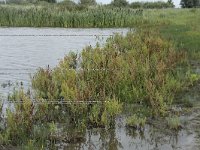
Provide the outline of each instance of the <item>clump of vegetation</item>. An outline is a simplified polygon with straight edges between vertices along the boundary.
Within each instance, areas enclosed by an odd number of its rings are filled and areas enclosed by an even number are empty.
[[[35,105],[28,95],[24,93],[23,89],[21,89],[17,92],[15,92],[15,98],[17,99],[11,99],[14,104],[14,110],[8,109],[7,108],[6,116],[5,121],[6,119],[6,126],[4,131],[0,132],[0,134],[2,138],[1,140],[2,144],[7,144],[18,145],[20,142],[22,145],[26,145],[30,140],[31,139],[38,139],[38,142],[39,142],[43,143],[48,136],[48,126],[49,125],[45,126],[46,130],[45,134],[42,134],[38,136],[35,135],[35,129],[36,127],[43,128],[42,123],[45,119],[46,117],[44,112],[43,114],[44,108],[42,110],[42,106],[38,107]],[[37,144],[39,144],[38,143],[34,143]]]
[[[146,32],[137,34],[133,33],[130,33],[125,37],[118,35],[110,39],[104,48],[96,47],[97,48],[88,47],[84,49],[80,56],[73,54],[66,56],[57,67],[52,70],[48,69],[40,69],[33,78],[32,82],[33,88],[37,96],[46,99],[61,99],[75,101],[103,101],[108,97],[115,97],[122,102],[136,103],[140,102],[151,107],[155,115],[164,114],[167,108],[167,105],[171,104],[175,92],[185,85],[181,80],[187,77],[180,78],[175,66],[185,61],[184,53],[177,53],[170,42],[164,40],[160,37],[151,32]],[[75,65],[79,63],[81,68],[77,69]],[[76,61],[78,57],[81,58],[81,62]]]
[[[195,73],[191,73],[190,75],[189,73],[189,83],[192,85],[196,82],[200,80],[200,75]]]
[[[89,119],[90,126],[95,127],[114,127],[115,121],[115,119],[116,115],[120,114],[122,110],[122,104],[118,101],[114,99],[106,99],[105,103],[102,105],[97,104],[93,106],[92,106],[90,114]]]
[[[80,0],[80,2],[79,2],[81,5],[90,6],[96,5],[96,1],[94,0]]]
[[[125,0],[113,0],[110,5],[116,7],[125,7],[129,5],[129,3]]]
[[[177,116],[173,116],[166,118],[167,122],[167,126],[171,129],[178,130],[182,128],[180,121],[180,118]]]
[[[21,146],[28,149],[32,148],[36,148],[47,147],[47,142],[49,142],[48,148],[54,146],[55,142],[61,140],[65,140],[65,142],[69,142],[72,140],[80,139],[80,135],[73,136],[67,132],[64,135],[60,133],[57,127],[54,122],[60,122],[65,121],[65,123],[70,122],[71,117],[74,119],[71,129],[75,129],[80,132],[84,132],[86,124],[84,124],[83,119],[81,120],[83,123],[75,121],[81,121],[76,118],[78,117],[77,111],[80,111],[82,107],[76,107],[76,113],[71,110],[71,116],[68,118],[67,110],[62,108],[62,106],[55,105],[42,100],[33,101],[30,97],[30,95],[25,93],[24,92],[23,88],[19,87],[18,90],[15,90],[13,95],[10,96],[10,102],[13,103],[14,108],[8,108],[6,114],[6,118],[4,118],[6,122],[5,130],[0,130],[0,137],[1,141],[0,144],[7,145],[14,145]],[[73,115],[77,115],[75,119]],[[65,112],[63,115],[63,110]]]
[[[138,117],[138,116],[134,114],[134,115],[131,116],[127,118],[126,122],[126,126],[129,127],[141,130],[144,128],[146,121],[146,117]]]
[[[156,2],[133,2],[130,4],[130,8],[137,9],[156,9],[169,8],[173,8],[175,7],[172,1],[170,0],[167,2],[160,1]]]
[[[200,1],[198,0],[181,0],[180,4],[182,8],[196,8],[200,7]]]
[[[0,26],[4,26],[27,27],[65,27],[72,28],[76,27],[76,28],[80,27],[84,28],[95,27],[101,28],[110,27],[130,27],[138,23],[139,19],[141,18],[142,14],[138,14],[136,10],[126,9],[115,8],[111,9],[99,6],[96,8],[81,9],[81,7],[76,7],[82,10],[73,11],[73,9],[77,9],[72,7],[70,12],[64,5],[59,4],[55,6],[51,4],[49,7],[43,6],[18,6],[12,5],[4,6],[0,6]]]

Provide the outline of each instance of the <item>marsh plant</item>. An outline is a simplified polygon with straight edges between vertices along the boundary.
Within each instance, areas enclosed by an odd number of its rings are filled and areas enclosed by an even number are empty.
[[[177,116],[171,116],[166,118],[167,122],[167,126],[171,129],[178,130],[182,128],[180,121],[180,118]]]
[[[122,103],[135,103],[142,104],[152,109],[152,115],[165,115],[168,106],[172,104],[175,93],[181,90],[181,88],[188,85],[189,78],[194,75],[187,74],[183,74],[184,70],[176,69],[186,62],[185,52],[177,52],[171,42],[165,40],[156,33],[147,31],[135,33],[130,32],[124,37],[121,35],[117,35],[109,39],[104,47],[86,47],[79,55],[72,53],[68,54],[54,69],[46,68],[47,69],[42,68],[32,77],[32,86],[35,92],[35,97],[50,100],[72,101],[75,104],[81,101],[88,102],[99,102],[105,105],[105,101],[109,98],[111,102],[115,99]]]
[[[85,28],[96,27],[100,28],[111,27],[130,27],[140,21],[139,18],[142,17],[142,12],[139,13],[135,10],[129,9],[113,8],[111,9],[103,7],[93,8],[84,9],[79,11],[78,10],[74,11],[69,11],[67,8],[58,6],[57,7],[52,5],[36,6],[33,5],[27,6],[10,5],[6,6],[0,5],[0,26],[4,26],[25,27],[57,27],[80,28]]]
[[[114,99],[107,99],[104,104],[104,106],[99,107],[99,105],[98,104],[93,106],[91,111],[90,113],[89,120],[91,124],[90,124],[91,126],[100,127],[114,127],[115,123],[115,119],[116,115],[120,114],[122,110],[122,104],[120,104],[120,102]]]
[[[135,114],[127,118],[126,122],[126,126],[132,128],[141,130],[145,128],[144,127],[146,123],[146,117],[139,117]]]
[[[17,100],[13,100],[14,104],[14,110],[12,109],[7,109],[6,116],[6,129],[2,134],[1,132],[2,142],[4,143],[16,145],[20,142],[24,144],[29,141],[25,141],[28,140],[33,137],[33,130],[35,125],[42,122],[43,118],[45,117],[44,114],[42,116],[42,110],[39,109],[35,107],[35,106],[28,95],[26,95],[22,89],[20,89],[15,96],[16,96]],[[40,120],[38,120],[38,117],[40,117]]]

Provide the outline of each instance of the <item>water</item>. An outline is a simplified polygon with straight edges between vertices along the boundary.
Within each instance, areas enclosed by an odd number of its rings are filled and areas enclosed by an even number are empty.
[[[55,144],[57,149],[64,150],[70,149],[85,150],[102,150],[106,149],[113,150],[170,150],[198,150],[200,147],[196,131],[189,125],[184,126],[185,129],[180,131],[168,130],[165,124],[159,122],[154,126],[146,125],[144,131],[137,131],[133,129],[125,127],[125,116],[121,116],[116,119],[116,124],[114,129],[95,128],[86,130],[85,134],[83,134],[84,140],[74,143],[58,141]],[[65,130],[60,129],[61,134],[66,135]],[[187,121],[191,121],[191,117],[189,120],[186,116]],[[195,118],[193,114],[194,119]]]
[[[20,84],[21,80],[26,87],[30,84],[30,74],[33,74],[37,68],[48,66],[53,67],[67,54],[71,51],[79,53],[84,47],[88,45],[95,46],[96,42],[104,43],[106,39],[115,33],[119,33],[122,34],[126,33],[129,29],[75,29],[53,28],[0,28],[0,93],[6,94],[14,88],[11,86],[17,82]]]
[[[167,150],[180,149],[185,150],[190,148],[194,138],[192,134],[189,134],[184,131],[181,132],[177,134],[173,134],[167,135],[161,131],[162,130],[156,131],[153,127],[147,126],[146,125],[146,129],[144,132],[134,131],[133,129],[129,129],[129,130],[122,126],[118,127],[115,128],[117,129],[108,131],[101,129],[100,131],[96,132],[93,130],[88,131],[86,137],[87,141],[83,144],[84,149],[88,149],[88,147],[87,143],[91,143],[89,144],[92,145],[93,149],[100,149],[103,147],[106,149],[110,149],[114,150],[114,149],[135,150]],[[104,138],[102,133],[106,134]]]

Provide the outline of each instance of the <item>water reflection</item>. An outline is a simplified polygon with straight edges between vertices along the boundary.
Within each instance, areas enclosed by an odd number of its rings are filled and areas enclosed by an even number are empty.
[[[195,144],[195,134],[187,131],[188,130],[182,130],[178,132],[173,131],[168,129],[163,126],[162,128],[157,128],[147,124],[144,131],[139,131],[132,128],[128,128],[124,126],[124,117],[121,122],[119,119],[116,119],[116,124],[115,128],[108,129],[102,128],[97,128],[87,129],[82,132],[78,132],[68,128],[67,131],[74,131],[69,133],[75,137],[80,139],[76,141],[66,142],[58,142],[56,145],[57,148],[65,150],[69,149],[86,150],[122,150],[120,149],[129,150],[179,150],[177,149],[186,150],[191,149]],[[82,136],[84,140],[80,140]]]

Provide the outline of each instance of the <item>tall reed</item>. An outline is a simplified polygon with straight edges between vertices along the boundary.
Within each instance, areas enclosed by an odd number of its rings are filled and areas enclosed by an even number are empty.
[[[66,9],[63,10],[52,6],[48,7],[38,6],[0,6],[0,26],[6,26],[29,27],[72,27],[74,28],[83,27],[87,28],[92,27],[101,27],[99,28],[108,27],[131,27],[139,21],[142,16],[142,12],[140,13],[134,10],[128,9],[114,8],[110,9],[102,7],[94,8],[90,8],[79,11],[69,11]]]

